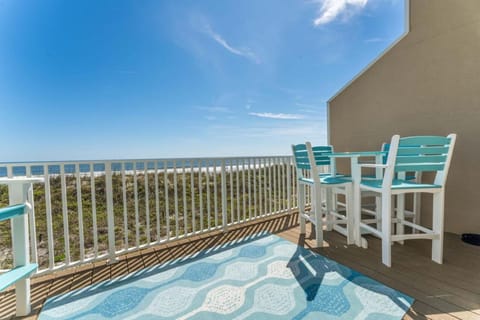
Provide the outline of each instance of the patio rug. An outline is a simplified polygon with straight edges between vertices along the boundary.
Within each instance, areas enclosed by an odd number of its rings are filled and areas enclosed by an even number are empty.
[[[40,320],[59,319],[246,319],[401,319],[413,302],[412,298],[342,265],[271,234],[257,234],[257,235],[202,251],[192,256],[165,263],[119,278],[50,298],[46,302],[39,316]]]

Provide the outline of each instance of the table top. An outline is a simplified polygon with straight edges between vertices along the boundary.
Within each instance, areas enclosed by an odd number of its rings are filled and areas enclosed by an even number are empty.
[[[335,152],[327,155],[330,157],[335,158],[340,158],[359,157],[364,157],[373,156],[384,155],[388,153],[387,151],[360,151],[356,152]]]

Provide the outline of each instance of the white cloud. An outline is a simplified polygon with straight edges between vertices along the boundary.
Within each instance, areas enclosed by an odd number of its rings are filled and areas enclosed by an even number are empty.
[[[213,30],[210,26],[211,25],[206,24],[205,27],[205,33],[208,35],[219,44],[228,51],[233,54],[244,57],[258,64],[260,63],[260,59],[249,48],[245,47],[241,48],[237,48],[232,46],[219,34],[214,31]]]
[[[197,106],[196,109],[212,113],[231,113],[231,111],[230,109],[226,107],[216,106]]]
[[[249,115],[264,118],[274,119],[291,120],[295,120],[304,119],[304,116],[302,115],[296,114],[272,113],[264,112],[266,113],[260,113],[250,112]]]
[[[314,20],[314,25],[318,26],[330,23],[338,17],[342,16],[346,18],[351,16],[366,6],[368,0],[321,0],[316,2],[322,3],[321,4],[317,19]]]

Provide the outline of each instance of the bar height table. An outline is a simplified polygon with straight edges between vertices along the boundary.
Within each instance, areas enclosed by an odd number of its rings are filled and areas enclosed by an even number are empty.
[[[336,152],[328,155],[331,159],[342,158],[346,158],[350,159],[353,190],[353,203],[354,225],[354,232],[355,244],[364,248],[368,247],[367,240],[363,237],[361,237],[361,231],[359,225],[360,221],[357,220],[361,217],[361,206],[360,183],[362,178],[361,173],[361,169],[359,165],[359,158],[375,158],[375,163],[382,163],[383,156],[387,154],[387,151],[360,151],[358,152]],[[375,173],[377,178],[381,178],[382,174],[381,169],[377,168]]]

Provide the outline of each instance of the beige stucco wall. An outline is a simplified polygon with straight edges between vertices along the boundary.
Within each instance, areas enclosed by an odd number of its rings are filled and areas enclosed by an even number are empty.
[[[450,133],[458,133],[457,142],[447,183],[445,230],[456,233],[471,232],[480,233],[480,28],[480,0],[411,0],[408,7],[410,20],[409,33],[396,45],[329,102],[329,130],[330,142],[337,151],[378,149],[383,141],[388,141],[393,134],[408,135],[446,135]],[[422,221],[426,226],[431,224],[430,199],[427,195],[423,200]]]

